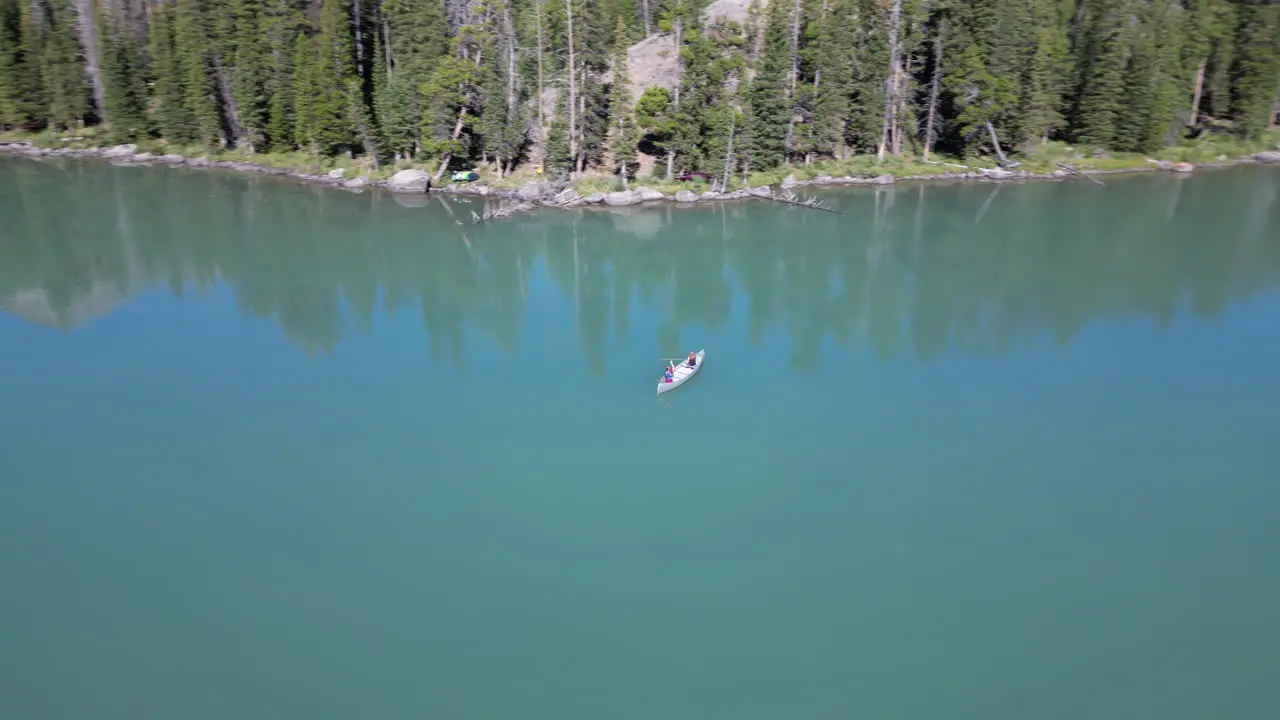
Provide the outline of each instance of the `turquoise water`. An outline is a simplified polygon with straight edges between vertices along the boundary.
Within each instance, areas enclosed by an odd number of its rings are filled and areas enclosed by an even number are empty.
[[[1280,445],[1280,174],[1265,168],[1063,184],[900,187],[823,194],[843,216],[768,205],[541,212],[482,227],[469,223],[474,203],[331,190],[209,171],[0,159],[0,718],[736,718],[1272,718],[1280,712],[1274,681],[1280,674]],[[706,368],[679,390],[654,398],[660,358],[706,348]]]

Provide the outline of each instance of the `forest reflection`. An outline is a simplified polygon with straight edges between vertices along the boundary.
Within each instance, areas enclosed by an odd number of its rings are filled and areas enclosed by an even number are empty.
[[[374,191],[358,194],[230,173],[161,168],[112,168],[96,162],[13,160],[0,165],[0,307],[34,321],[70,330],[146,288],[166,284],[176,296],[228,284],[244,314],[274,319],[290,339],[312,353],[332,351],[344,335],[370,328],[376,315],[412,308],[421,315],[436,361],[462,364],[469,332],[480,331],[508,352],[519,344],[532,284],[549,278],[572,311],[583,355],[594,372],[602,372],[610,336],[626,337],[639,306],[660,317],[658,345],[674,348],[683,327],[725,328],[736,310],[754,344],[771,328],[785,328],[797,370],[815,367],[825,340],[869,346],[882,357],[927,360],[950,348],[987,356],[1048,338],[1063,343],[1100,318],[1128,315],[1166,324],[1182,310],[1208,317],[1280,282],[1280,177],[1261,169],[1223,172],[1207,178],[1156,177],[1109,180],[1106,188],[1085,184],[906,186],[833,192],[826,196],[842,216],[760,203],[690,208],[667,207],[538,212],[487,226],[470,223],[480,203],[439,196],[405,198]]]

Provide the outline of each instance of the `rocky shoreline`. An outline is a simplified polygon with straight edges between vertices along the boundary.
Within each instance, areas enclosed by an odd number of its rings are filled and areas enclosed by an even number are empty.
[[[649,187],[639,186],[629,190],[583,196],[571,187],[557,186],[545,181],[529,183],[515,190],[494,188],[483,185],[448,185],[432,188],[429,174],[421,170],[402,170],[386,181],[346,177],[343,168],[319,175],[244,162],[211,160],[168,154],[137,153],[135,145],[121,145],[109,148],[63,149],[41,148],[27,142],[0,142],[0,152],[35,157],[102,158],[121,165],[178,165],[201,168],[206,167],[285,177],[352,191],[376,187],[403,194],[423,194],[430,191],[515,201],[522,207],[511,207],[507,213],[539,206],[567,208],[592,205],[625,206],[661,201],[688,204],[731,201],[754,198],[777,199],[774,187],[767,185],[725,192],[695,192],[684,190],[668,195]],[[1161,171],[1189,174],[1197,168],[1219,168],[1251,163],[1280,164],[1280,151],[1264,151],[1232,161],[1197,165],[1150,160],[1146,166],[1108,170],[1078,170],[1070,167],[1046,173],[999,169],[966,169],[962,171],[897,177],[888,174],[866,177],[820,175],[810,180],[798,180],[789,175],[779,186],[784,193],[798,187],[882,186],[903,182],[950,182],[965,181],[998,182],[1037,180],[1042,181],[1060,181],[1074,178]]]

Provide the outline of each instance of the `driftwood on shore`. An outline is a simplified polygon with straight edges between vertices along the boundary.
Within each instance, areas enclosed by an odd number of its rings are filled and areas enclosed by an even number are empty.
[[[1098,179],[1082,172],[1073,166],[1062,162],[1057,162],[1056,166],[1069,174],[1080,177],[1083,177],[1099,185],[1105,186],[1105,183]]]
[[[479,223],[507,218],[518,213],[534,209],[537,205],[528,201],[507,199],[496,205],[487,206],[481,214],[471,210],[472,223]]]
[[[830,207],[815,197],[811,196],[798,196],[789,189],[783,189],[780,195],[769,195],[768,198],[776,202],[809,209],[839,214],[844,214]]]

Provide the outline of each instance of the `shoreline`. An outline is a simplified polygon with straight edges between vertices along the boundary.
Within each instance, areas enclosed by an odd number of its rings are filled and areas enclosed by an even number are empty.
[[[404,189],[393,180],[376,180],[363,177],[345,178],[344,173],[321,175],[246,162],[135,152],[135,146],[126,145],[107,148],[43,148],[26,141],[2,141],[0,153],[16,156],[39,158],[88,158],[108,160],[117,165],[161,165],[224,169],[238,172],[285,177],[308,183],[352,191],[368,188],[381,188],[397,195],[427,195],[433,192],[517,202],[493,216],[498,218],[539,207],[567,209],[595,205],[619,207],[662,202],[684,205],[716,203],[748,199],[780,200],[775,187],[785,193],[796,188],[882,187],[903,182],[963,182],[996,183],[1085,179],[1101,184],[1097,177],[1165,171],[1184,177],[1199,169],[1220,169],[1244,165],[1280,163],[1280,152],[1267,151],[1211,163],[1199,163],[1160,161],[1148,158],[1143,166],[1109,169],[1058,169],[1048,173],[984,168],[967,168],[961,171],[897,176],[887,173],[872,177],[820,175],[809,180],[797,180],[792,175],[776,185],[764,185],[725,192],[695,192],[683,189],[670,195],[636,182],[630,190],[580,195],[572,185],[557,187],[546,181],[533,181],[517,189],[451,183],[437,188],[428,183],[425,189]],[[418,178],[428,175],[422,170],[409,170]]]

